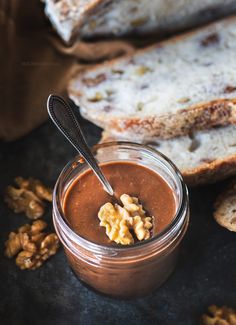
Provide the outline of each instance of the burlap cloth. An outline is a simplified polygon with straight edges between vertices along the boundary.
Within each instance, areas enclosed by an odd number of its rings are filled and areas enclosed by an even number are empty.
[[[0,64],[1,68],[0,75],[0,93],[1,97],[0,108],[0,140],[10,141],[26,134],[34,128],[38,126],[47,119],[46,102],[47,98],[50,93],[64,94],[70,77],[77,70],[81,69],[90,63],[114,57],[124,53],[132,51],[133,47],[128,43],[124,41],[103,41],[90,43],[78,42],[70,46],[64,44],[53,30],[49,22],[44,14],[44,4],[37,0],[0,0]]]

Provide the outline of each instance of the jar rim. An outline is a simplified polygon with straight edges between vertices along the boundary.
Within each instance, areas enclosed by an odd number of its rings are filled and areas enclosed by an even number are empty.
[[[155,242],[161,242],[170,236],[176,226],[182,221],[184,222],[184,217],[187,213],[188,209],[188,190],[186,185],[179,170],[171,160],[159,151],[149,146],[127,141],[112,141],[104,143],[98,144],[92,147],[92,152],[95,152],[99,149],[115,146],[122,146],[122,145],[134,147],[147,151],[155,155],[155,157],[162,160],[168,168],[171,168],[174,173],[180,192],[180,201],[174,217],[173,218],[172,222],[159,233],[149,239],[130,245],[121,245],[116,247],[93,242],[74,232],[66,220],[58,193],[59,184],[61,179],[74,163],[78,161],[81,156],[77,155],[65,165],[60,174],[55,185],[53,193],[53,209],[57,210],[53,215],[54,222],[57,220],[62,228],[64,233],[66,232],[68,236],[73,242],[83,246],[87,249],[92,251],[101,252],[101,250],[116,252],[127,251],[132,251],[147,246],[151,245]],[[55,224],[55,229],[59,228]]]

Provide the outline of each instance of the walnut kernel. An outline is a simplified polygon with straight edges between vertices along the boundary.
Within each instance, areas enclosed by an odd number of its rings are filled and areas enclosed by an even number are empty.
[[[128,245],[126,244],[131,244],[134,242],[131,234],[129,230],[129,228],[132,222],[132,218],[130,217],[128,212],[123,208],[117,204],[114,206],[110,203],[105,203],[100,209],[98,215],[99,220],[100,218],[100,226],[102,226],[106,228],[106,233],[109,238],[119,244]]]
[[[106,233],[110,240],[112,240],[119,244],[125,245],[134,244],[134,238],[130,231],[132,229],[137,239],[141,241],[150,238],[150,230],[152,227],[152,218],[146,216],[145,212],[141,204],[139,204],[138,198],[124,194],[120,197],[123,207],[118,204],[107,203],[102,206],[99,211],[98,216],[100,220],[100,226],[106,227]]]
[[[59,245],[59,241],[57,236],[55,233],[47,234],[42,232],[47,226],[46,222],[41,220],[35,220],[31,226],[27,224],[19,228],[17,233],[15,232],[10,233],[8,240],[5,243],[6,248],[5,251],[5,256],[10,258],[17,255],[16,260],[16,264],[21,270],[27,269],[31,269],[33,270],[41,266],[45,260],[46,260],[57,252]]]
[[[41,217],[44,213],[45,209],[45,205],[43,201],[44,200],[52,202],[52,190],[45,186],[38,180],[32,178],[26,179],[20,177],[16,177],[15,182],[18,187],[10,186],[7,187],[5,193],[5,201],[8,205],[15,213],[19,213],[24,212],[28,218],[32,219],[36,219]]]
[[[205,325],[235,325],[236,323],[236,311],[231,308],[227,307],[228,306],[218,307],[214,305],[213,305],[208,308],[209,315],[205,314],[202,317],[202,324]]]
[[[10,258],[14,256],[20,251],[22,247],[21,242],[19,235],[14,232],[11,232],[8,239],[5,243],[6,249],[5,248],[5,253],[6,257]]]
[[[15,179],[15,183],[21,188],[32,191],[38,198],[52,202],[52,190],[44,185],[43,184],[42,182],[38,180],[33,178],[25,179],[21,177],[16,177]]]

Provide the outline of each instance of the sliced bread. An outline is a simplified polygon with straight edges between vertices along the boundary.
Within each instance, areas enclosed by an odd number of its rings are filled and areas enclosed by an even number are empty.
[[[217,198],[214,205],[215,210],[214,213],[214,217],[217,222],[222,226],[232,231],[236,232],[236,180],[234,179],[228,186]]]
[[[69,95],[80,108],[83,116],[98,125],[108,130],[127,137],[134,134],[138,140],[147,140],[155,136],[167,138],[188,134],[191,130],[198,130],[236,122],[236,16],[234,16],[189,33],[176,37],[143,50],[138,50],[134,55],[115,60],[89,69],[82,73],[77,74],[69,84]]]
[[[120,35],[133,33],[137,34],[144,33],[157,32],[162,33],[171,32],[185,28],[195,26],[219,17],[236,12],[236,4],[234,0],[183,0],[179,1],[167,0],[115,0],[45,0],[45,11],[47,15],[64,41],[68,42],[74,37],[89,38],[97,36]]]
[[[171,139],[165,140],[154,138],[151,140],[143,143],[150,146],[161,152],[174,162],[181,172],[187,184],[191,186],[215,182],[236,174],[236,126],[232,125],[224,127],[213,128],[209,130],[197,131],[188,136],[183,136]],[[101,142],[120,140],[137,141],[134,136],[119,138],[104,130]]]

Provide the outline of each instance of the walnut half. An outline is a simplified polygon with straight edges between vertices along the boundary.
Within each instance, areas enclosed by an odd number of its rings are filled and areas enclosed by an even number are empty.
[[[145,212],[142,206],[136,197],[132,197],[126,194],[122,194],[120,199],[123,205],[123,208],[118,204],[107,203],[102,206],[99,211],[98,216],[100,220],[100,226],[106,227],[106,233],[110,240],[114,241],[119,244],[125,245],[134,244],[134,238],[130,231],[132,230],[134,234],[139,241],[144,240],[150,238],[150,230],[152,227],[152,217],[147,217]]]
[[[42,220],[35,220],[32,225],[27,224],[19,228],[17,232],[11,232],[8,239],[5,243],[5,256],[12,259],[16,254],[16,264],[21,270],[27,269],[31,269],[33,270],[41,266],[48,258],[56,253],[59,247],[59,241],[57,236],[55,233],[47,234],[44,231],[47,226],[46,222]]]
[[[40,181],[33,178],[25,179],[21,177],[16,177],[15,182],[18,187],[10,186],[7,187],[5,193],[5,201],[9,207],[16,213],[24,212],[29,219],[35,219],[40,218],[44,214],[45,210],[45,206],[44,201],[52,202],[52,190],[49,188],[43,185]]]
[[[218,307],[214,305],[213,305],[208,308],[209,315],[204,314],[202,317],[202,325],[236,325],[236,311],[231,308],[225,306],[221,307]]]
[[[110,240],[114,241],[119,244],[125,245],[132,244],[134,241],[129,229],[132,223],[132,219],[127,211],[123,208],[117,204],[115,206],[111,203],[106,203],[101,207],[99,211],[98,216],[100,220],[100,226],[106,227],[106,233]]]

